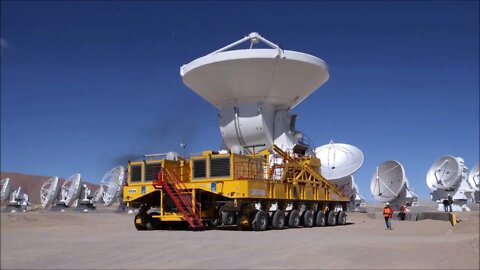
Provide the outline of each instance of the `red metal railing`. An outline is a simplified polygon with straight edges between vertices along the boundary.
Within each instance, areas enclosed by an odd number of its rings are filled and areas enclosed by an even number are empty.
[[[203,224],[200,217],[201,216],[200,207],[192,205],[192,193],[186,190],[188,190],[184,183],[180,179],[177,174],[175,170],[173,172],[163,167],[163,173],[159,172],[157,176],[157,180],[152,183],[156,189],[163,188],[172,200],[177,208],[184,217],[189,224],[192,229],[198,229],[205,228]]]

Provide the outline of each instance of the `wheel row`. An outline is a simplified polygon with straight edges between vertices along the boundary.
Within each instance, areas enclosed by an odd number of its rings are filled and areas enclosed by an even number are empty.
[[[346,212],[342,211],[337,212],[333,211],[327,211],[326,213],[320,210],[316,211],[310,210],[303,211],[301,215],[299,210],[295,209],[287,212],[278,209],[270,214],[264,210],[256,210],[251,213],[249,219],[250,228],[255,231],[262,231],[266,230],[271,226],[272,229],[296,228],[301,226],[306,227],[317,227],[341,225],[346,225]],[[152,216],[159,214],[156,212],[152,212],[148,214],[138,214],[135,216],[134,223],[137,230],[150,230],[159,229],[161,226],[160,221]],[[232,225],[236,223],[234,212],[222,212],[222,223],[225,225]]]
[[[346,213],[343,211],[336,212],[332,211],[328,211],[326,214],[320,210],[315,212],[312,210],[303,211],[301,216],[299,210],[295,209],[287,212],[287,214],[281,210],[274,211],[270,216],[268,212],[264,210],[256,210],[251,213],[250,222],[251,229],[255,231],[262,231],[267,229],[270,224],[273,229],[284,229],[285,227],[296,228],[300,226],[307,227],[315,227],[342,225],[346,225]],[[234,213],[223,212],[222,215],[222,221],[224,225],[231,225],[235,223]]]

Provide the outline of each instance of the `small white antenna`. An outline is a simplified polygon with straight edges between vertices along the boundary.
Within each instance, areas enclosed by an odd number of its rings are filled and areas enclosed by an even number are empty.
[[[94,203],[103,203],[104,189],[103,183],[100,183],[100,185],[98,189],[94,192],[93,199]]]
[[[404,196],[406,192],[405,178],[405,174],[403,166],[398,161],[392,160],[388,160],[379,165],[372,177],[370,186],[373,197],[378,201],[382,203],[391,202],[397,199],[401,200],[405,200]]]
[[[61,190],[61,198],[60,202],[64,203],[66,207],[68,207],[72,206],[75,201],[76,200],[77,200],[80,194],[81,175],[77,173],[69,177],[63,184]]]
[[[340,143],[334,143],[331,140],[330,143],[326,145],[321,146],[315,149],[316,157],[320,159],[321,165],[320,169],[322,176],[329,180],[338,179],[345,177],[354,173],[362,166],[364,158],[363,153],[356,147],[352,145]]]
[[[11,183],[9,178],[4,178],[3,180],[2,178],[0,184],[1,186],[0,201],[3,202],[7,200],[11,192]]]
[[[472,189],[478,192],[479,190],[480,192],[480,177],[479,168],[479,164],[476,164],[470,171],[468,177],[468,182]]]
[[[21,186],[19,186],[18,189],[15,190],[11,192],[10,197],[10,203],[17,203],[15,202],[19,201],[20,197]]]
[[[102,198],[106,206],[110,206],[119,195],[124,184],[124,176],[125,170],[123,166],[117,166],[112,169],[106,173],[104,177],[102,178],[101,182],[104,186],[104,190]]]
[[[26,212],[31,204],[29,200],[29,196],[25,193],[21,193],[21,186],[19,186],[18,189],[14,190],[10,193],[10,199],[8,202],[7,207],[12,213],[18,211],[16,210],[21,210],[24,212]]]
[[[459,186],[462,179],[462,174],[465,167],[461,158],[456,158],[452,156],[446,155],[438,158],[432,165],[427,173],[426,180],[427,186],[432,190],[449,190],[454,189]]]
[[[58,178],[59,177],[55,176],[46,180],[42,185],[40,190],[40,194],[41,206],[44,208],[46,208],[55,202],[53,201],[55,200],[60,189],[60,185],[58,185]]]

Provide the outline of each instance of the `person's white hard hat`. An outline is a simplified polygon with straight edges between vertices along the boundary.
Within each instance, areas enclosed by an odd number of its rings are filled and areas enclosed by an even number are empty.
[[[387,202],[386,205],[389,205],[389,202]]]

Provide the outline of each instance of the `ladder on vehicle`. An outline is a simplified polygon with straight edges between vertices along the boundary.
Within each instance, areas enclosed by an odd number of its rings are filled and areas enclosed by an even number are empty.
[[[172,200],[177,208],[191,227],[191,229],[198,230],[204,229],[204,225],[201,220],[199,213],[200,213],[200,209],[192,204],[192,192],[188,190],[184,183],[179,179],[175,172],[171,172],[167,169],[163,168],[163,175],[159,172],[157,184],[159,181],[168,195]]]

